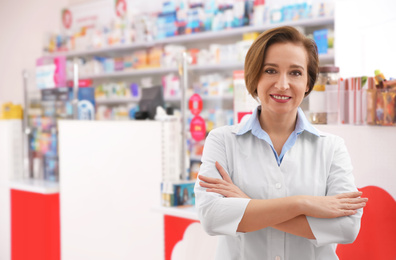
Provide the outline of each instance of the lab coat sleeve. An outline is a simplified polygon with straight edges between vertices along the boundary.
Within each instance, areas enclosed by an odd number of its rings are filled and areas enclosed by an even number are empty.
[[[236,236],[240,234],[237,230],[239,224],[242,218],[250,199],[242,198],[227,198],[217,193],[209,192],[204,188],[199,185],[199,180],[198,178],[195,187],[196,207],[199,219],[205,231],[210,235],[225,235]],[[206,139],[202,157],[202,163],[198,174],[215,178],[222,178],[215,166],[215,162],[218,161],[229,174],[230,172],[230,166],[227,161],[227,154],[224,135],[227,128],[223,127],[211,131]]]
[[[307,216],[307,219],[312,231],[315,236],[316,240],[310,240],[315,246],[320,246],[332,243],[338,243],[343,244],[352,243],[356,238],[360,229],[360,222],[363,212],[361,208],[357,213],[351,216],[340,217],[331,219],[327,219],[315,218]],[[343,140],[341,138],[337,137],[335,141],[335,148],[329,174],[327,180],[327,185],[326,196],[330,196],[347,192],[357,191],[354,181],[354,176],[353,178],[351,160]]]

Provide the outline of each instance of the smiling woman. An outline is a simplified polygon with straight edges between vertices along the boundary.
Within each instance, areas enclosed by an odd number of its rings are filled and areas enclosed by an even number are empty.
[[[249,93],[261,103],[248,120],[238,125],[222,127],[212,130],[206,140],[198,180],[195,187],[197,212],[205,231],[211,235],[220,235],[216,259],[291,259],[295,260],[324,259],[329,260],[338,258],[335,252],[335,243],[353,243],[359,231],[362,209],[368,200],[355,188],[351,162],[343,140],[336,136],[320,132],[309,123],[299,107],[304,97],[308,95],[312,89],[318,72],[318,55],[315,43],[291,27],[279,27],[265,32],[257,38],[248,52],[245,62],[245,80]]]

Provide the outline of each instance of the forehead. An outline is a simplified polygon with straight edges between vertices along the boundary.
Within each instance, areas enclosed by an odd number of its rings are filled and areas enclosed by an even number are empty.
[[[275,43],[269,46],[266,51],[264,59],[264,63],[275,63],[279,65],[282,64],[293,64],[302,66],[307,68],[308,60],[308,55],[306,50],[303,45],[288,42],[286,43]]]

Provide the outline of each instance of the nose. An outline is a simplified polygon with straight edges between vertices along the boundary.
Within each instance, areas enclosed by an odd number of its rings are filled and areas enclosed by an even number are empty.
[[[275,86],[281,91],[287,91],[285,90],[289,89],[289,84],[288,79],[286,74],[284,73],[285,74],[280,74],[280,75]]]

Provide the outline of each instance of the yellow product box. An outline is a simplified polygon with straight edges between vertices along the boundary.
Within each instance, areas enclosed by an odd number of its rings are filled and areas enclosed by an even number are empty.
[[[23,110],[21,105],[14,105],[13,103],[9,102],[10,103],[6,103],[1,106],[0,115],[0,119],[22,119],[23,115]]]
[[[259,33],[257,32],[251,32],[247,33],[244,33],[243,36],[243,40],[246,41],[251,40],[255,40],[259,35]]]
[[[160,47],[154,47],[150,49],[148,55],[148,63],[149,67],[158,68],[156,67],[161,67],[161,59],[164,53],[163,49]]]

